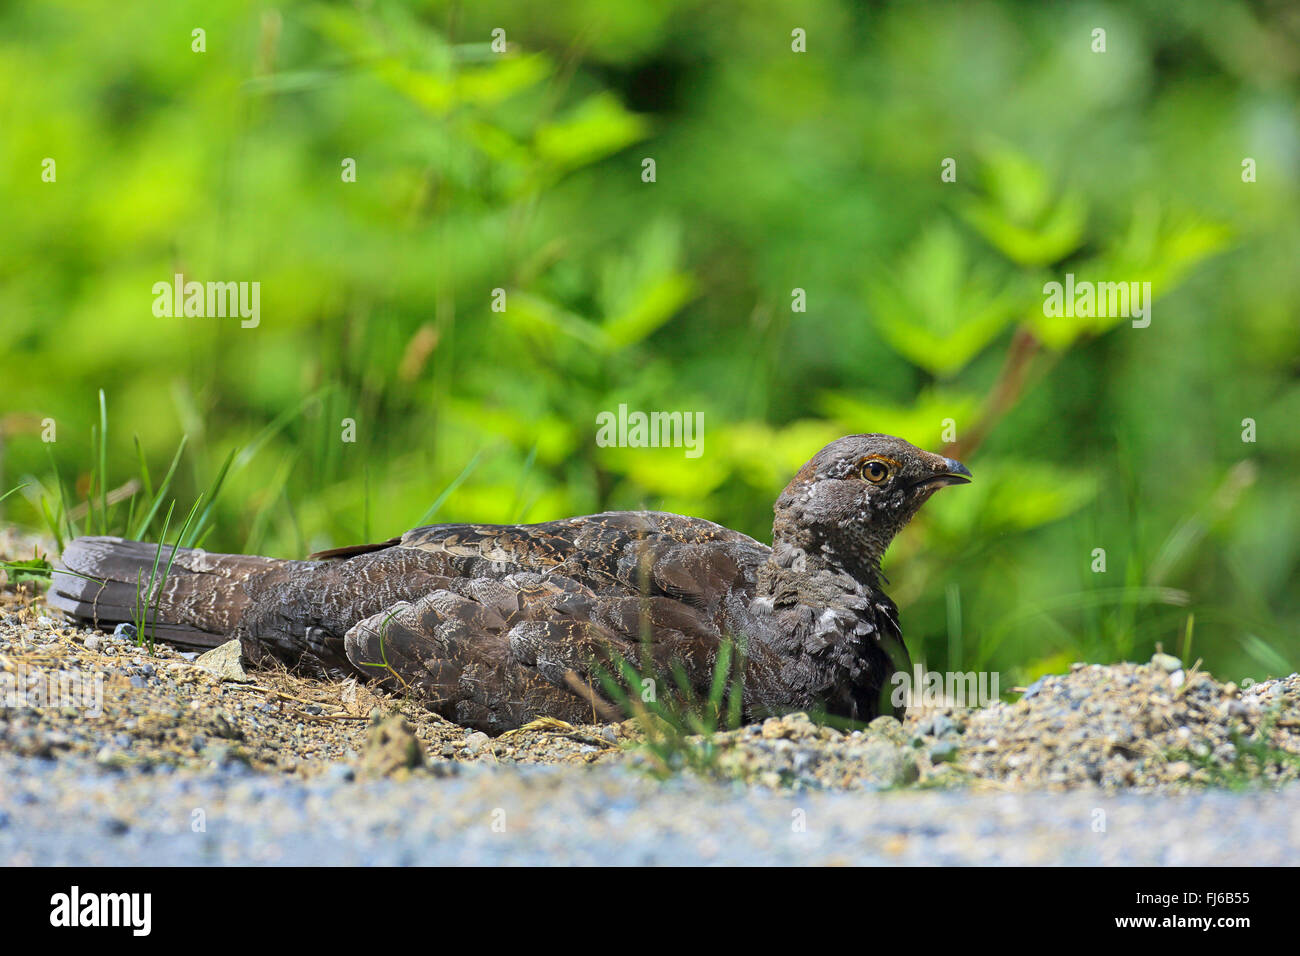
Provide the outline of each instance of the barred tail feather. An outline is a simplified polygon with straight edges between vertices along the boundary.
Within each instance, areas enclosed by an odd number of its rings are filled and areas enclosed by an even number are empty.
[[[255,556],[212,554],[199,549],[178,549],[172,562],[172,548],[164,546],[159,557],[158,545],[112,537],[81,537],[69,542],[56,569],[47,598],[48,604],[89,625],[110,630],[119,623],[136,621],[138,604],[144,604],[152,575],[155,584],[144,619],[158,639],[183,646],[204,648],[216,646],[231,638],[251,598],[244,584],[277,569],[291,566],[297,562]],[[172,566],[164,581],[169,560]]]

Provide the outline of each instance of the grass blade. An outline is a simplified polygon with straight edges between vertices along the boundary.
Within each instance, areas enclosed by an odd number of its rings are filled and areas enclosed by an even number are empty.
[[[211,516],[218,496],[235,459],[235,449],[230,450],[215,480],[205,493],[207,497],[207,503],[198,521],[186,537],[179,540],[178,546],[185,547],[191,547],[194,539],[198,538],[203,531]],[[199,500],[205,496],[201,494]]]
[[[108,510],[107,487],[108,483],[107,468],[107,439],[108,431],[105,393],[101,388],[98,393],[100,412],[99,447],[99,488],[101,497],[100,534],[108,535]]]
[[[148,606],[152,600],[157,571],[161,556],[161,552],[175,504],[174,498],[170,504],[164,520],[163,532],[159,539],[147,588],[142,599],[140,591],[141,575],[138,574],[136,594],[136,634],[137,644],[142,645],[144,640],[146,618]]]
[[[25,487],[27,487],[27,481],[16,486],[3,494],[0,494],[0,502],[2,502],[11,495]]]
[[[188,436],[183,436],[164,479],[157,492],[150,507],[141,521],[131,532],[131,537],[136,540],[143,540],[169,488],[179,462],[188,440]]]
[[[425,525],[437,512],[445,501],[469,476],[477,465],[482,453],[478,452],[472,458],[459,475],[445,488],[428,509],[415,524],[416,528]]]
[[[51,468],[59,494],[59,518],[66,523],[69,540],[77,536],[76,529],[72,522],[67,502],[66,493],[53,456],[51,446],[46,444],[46,451],[50,461]],[[64,537],[55,530],[55,537],[61,542]]]
[[[177,552],[180,548],[179,542],[183,540],[193,521],[202,500],[201,494],[192,506],[172,548],[161,580],[154,598],[153,619],[150,625],[150,650],[156,642],[156,626],[160,608],[162,590],[169,577]],[[164,540],[160,539],[159,554]]]
[[[139,465],[142,485],[147,500],[153,498],[153,491],[149,472],[140,440],[138,435],[133,436]]]

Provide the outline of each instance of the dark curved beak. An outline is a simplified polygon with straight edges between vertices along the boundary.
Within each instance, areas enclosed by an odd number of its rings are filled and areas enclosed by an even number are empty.
[[[930,459],[933,464],[933,470],[931,474],[916,481],[912,487],[932,491],[943,486],[969,483],[972,477],[971,473],[964,464],[953,459],[934,455]]]
[[[973,477],[968,468],[960,462],[950,458],[945,458],[947,471],[935,477],[946,485],[969,483]]]

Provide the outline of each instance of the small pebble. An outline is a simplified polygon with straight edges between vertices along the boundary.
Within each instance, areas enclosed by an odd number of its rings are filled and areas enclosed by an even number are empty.
[[[1157,653],[1151,658],[1151,663],[1158,668],[1167,672],[1172,673],[1182,669],[1182,663],[1180,659],[1171,655],[1162,653]]]

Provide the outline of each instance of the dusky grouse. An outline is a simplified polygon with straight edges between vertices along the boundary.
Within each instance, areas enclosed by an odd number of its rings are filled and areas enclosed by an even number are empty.
[[[863,433],[834,440],[801,468],[774,504],[773,547],[705,520],[658,512],[613,512],[529,525],[446,524],[419,528],[380,544],[343,548],[300,561],[180,549],[160,590],[157,637],[182,646],[212,647],[236,635],[250,664],[272,655],[289,664],[334,676],[359,675],[421,699],[435,712],[464,725],[499,734],[543,715],[583,723],[605,702],[600,677],[619,674],[620,659],[655,680],[660,693],[679,693],[683,676],[700,696],[707,695],[724,644],[734,648],[746,720],[799,709],[864,721],[890,711],[890,676],[911,667],[893,603],[881,590],[880,560],[890,542],[937,488],[970,479],[966,466],[889,435]],[[110,537],[81,537],[69,543],[55,576],[48,603],[98,627],[132,620],[140,580],[149,581],[157,546]]]

